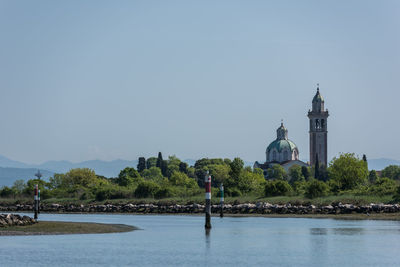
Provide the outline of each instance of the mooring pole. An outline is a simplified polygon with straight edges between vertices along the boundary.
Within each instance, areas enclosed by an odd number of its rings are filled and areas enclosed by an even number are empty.
[[[223,216],[224,200],[224,190],[223,183],[221,183],[220,188],[220,217],[222,218],[224,215]]]
[[[40,199],[41,201],[40,196],[40,190],[38,190],[38,214],[40,214]]]
[[[205,177],[205,199],[206,203],[205,212],[205,220],[206,218],[205,224],[205,228],[207,229],[211,229],[211,177],[208,173],[208,170],[207,173]]]
[[[34,187],[34,219],[38,219],[38,186],[37,183]]]

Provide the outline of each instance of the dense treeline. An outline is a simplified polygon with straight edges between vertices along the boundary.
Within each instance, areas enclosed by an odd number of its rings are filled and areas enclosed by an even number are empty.
[[[89,169],[72,169],[64,174],[56,174],[47,181],[34,179],[24,182],[18,179],[12,187],[3,187],[0,191],[0,197],[7,198],[31,197],[34,185],[39,184],[42,199],[55,198],[60,199],[62,198],[99,201],[111,199],[152,198],[159,199],[175,197],[186,198],[203,194],[204,178],[208,171],[212,177],[213,194],[217,196],[219,184],[224,183],[226,196],[237,197],[250,195],[256,198],[279,196],[303,196],[307,198],[313,198],[331,195],[349,194],[358,195],[393,195],[396,202],[400,200],[400,166],[387,166],[381,173],[380,178],[375,170],[368,171],[366,156],[360,159],[353,154],[347,153],[333,159],[327,168],[318,164],[311,168],[307,167],[292,166],[287,173],[281,165],[275,165],[266,172],[268,179],[264,178],[263,170],[244,166],[244,162],[239,158],[231,159],[211,159],[205,158],[198,160],[192,167],[175,156],[170,156],[165,161],[160,151],[157,157],[146,158],[140,156],[137,167],[127,167],[119,172],[118,177],[110,178],[96,175],[94,171]]]

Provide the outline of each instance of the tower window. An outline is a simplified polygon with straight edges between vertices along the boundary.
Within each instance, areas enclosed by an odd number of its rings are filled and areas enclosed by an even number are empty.
[[[323,119],[321,119],[321,128],[323,128],[324,130],[325,126],[325,120]]]
[[[315,128],[317,129],[321,128],[320,127],[319,119],[316,119],[315,122]]]

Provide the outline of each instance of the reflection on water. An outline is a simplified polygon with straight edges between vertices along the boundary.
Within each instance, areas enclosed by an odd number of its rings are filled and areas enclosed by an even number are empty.
[[[328,229],[326,228],[310,228],[310,231],[311,235],[327,235],[328,233]]]
[[[310,234],[313,235],[327,235],[331,234],[336,235],[351,235],[349,236],[358,235],[363,235],[367,234],[371,235],[373,234],[377,235],[388,234],[400,234],[400,229],[386,228],[378,228],[368,229],[357,227],[342,227],[338,228],[310,228]]]
[[[210,235],[211,229],[207,229],[206,227],[205,232],[205,236],[206,248],[209,249],[210,249],[211,243]]]
[[[362,228],[333,228],[332,230],[334,235],[362,235],[364,233],[364,229]]]
[[[326,235],[330,234],[339,235],[360,235],[364,233],[364,229],[362,228],[310,228],[310,234],[313,235]]]
[[[391,221],[346,221],[326,219],[276,218],[248,217],[226,217],[220,220],[213,220],[212,229],[206,230],[204,226],[204,217],[198,216],[122,215],[118,214],[41,214],[41,220],[78,221],[109,223],[118,223],[136,226],[143,230],[125,233],[109,234],[50,236],[0,236],[0,266],[212,266],[305,266],[309,267],[330,266],[400,266],[400,223]]]

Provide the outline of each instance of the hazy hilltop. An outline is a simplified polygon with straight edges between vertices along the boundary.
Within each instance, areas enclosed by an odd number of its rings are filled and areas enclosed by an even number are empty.
[[[400,165],[400,161],[398,160],[391,159],[385,158],[381,158],[377,159],[374,159],[368,160],[368,167],[371,171],[372,169],[376,170],[381,170],[390,165]]]
[[[0,187],[3,186],[12,186],[15,181],[18,180],[22,180],[27,181],[27,180],[36,178],[34,173],[37,173],[38,169],[34,168],[18,168],[4,167],[0,167]],[[54,174],[53,172],[41,169],[40,168],[40,172],[42,173],[42,180],[46,180]]]

